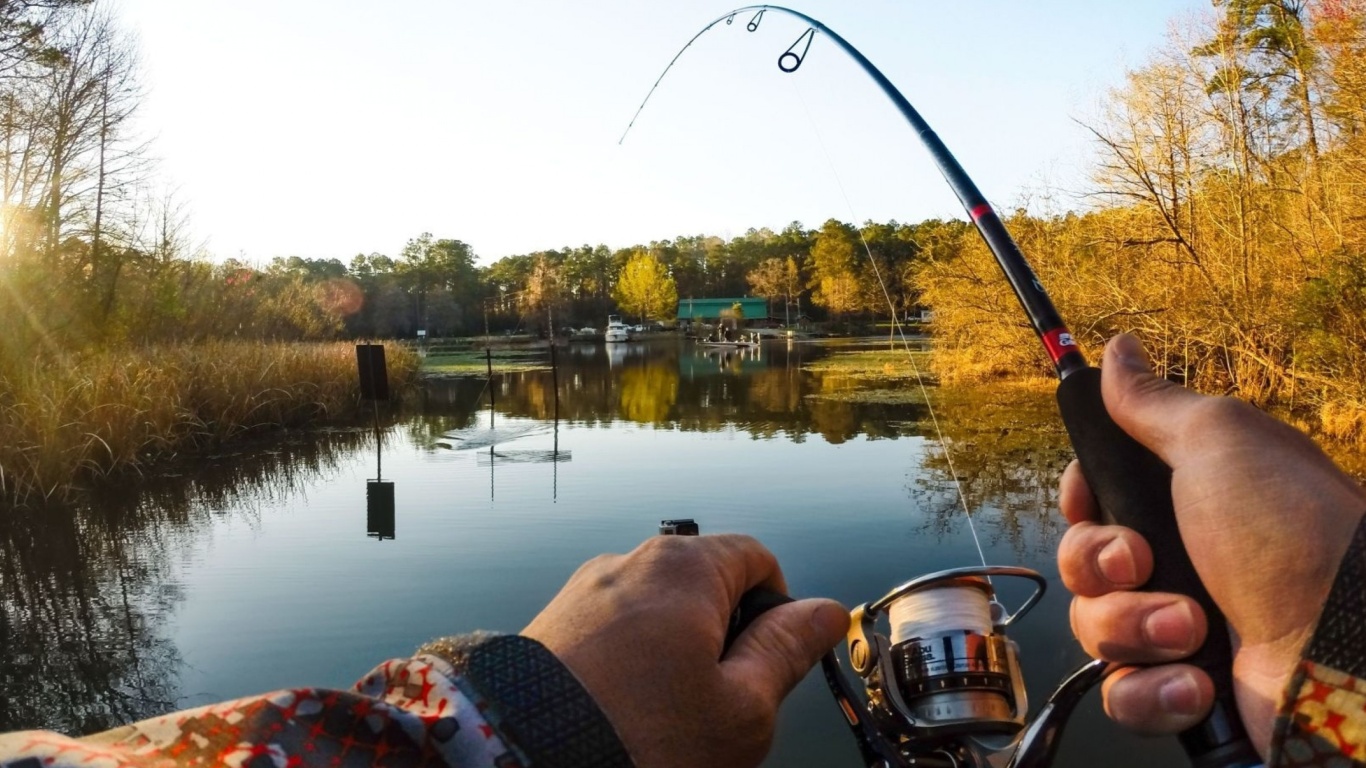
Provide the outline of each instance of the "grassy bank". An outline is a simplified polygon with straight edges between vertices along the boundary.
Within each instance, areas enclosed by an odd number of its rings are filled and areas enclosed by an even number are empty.
[[[355,352],[352,343],[211,342],[144,349],[45,354],[0,376],[0,497],[17,502],[64,499],[85,483],[120,473],[135,473],[159,460],[220,445],[236,438],[273,429],[301,426],[354,412],[358,398]],[[387,353],[391,385],[401,387],[415,380],[419,361],[411,350],[390,343]]]

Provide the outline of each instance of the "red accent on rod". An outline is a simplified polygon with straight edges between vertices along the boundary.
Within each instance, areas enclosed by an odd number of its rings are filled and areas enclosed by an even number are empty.
[[[1052,359],[1055,364],[1065,355],[1070,352],[1077,351],[1077,345],[1069,331],[1064,325],[1043,333],[1041,339]]]
[[[979,220],[987,214],[991,212],[991,206],[987,203],[983,203],[973,208],[970,213],[974,221]]]

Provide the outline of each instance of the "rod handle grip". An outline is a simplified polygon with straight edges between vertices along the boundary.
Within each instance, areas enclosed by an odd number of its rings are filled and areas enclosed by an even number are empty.
[[[794,601],[791,597],[765,588],[757,587],[744,593],[730,619],[723,647],[723,654],[727,651],[742,632],[757,618],[773,608]]]
[[[1099,505],[1104,522],[1132,528],[1146,539],[1154,555],[1153,575],[1143,587],[1144,591],[1175,593],[1191,597],[1203,608],[1209,625],[1205,643],[1185,661],[1203,669],[1214,682],[1216,704],[1207,720],[1179,736],[1195,768],[1238,768],[1262,765],[1249,741],[1237,712],[1233,692],[1231,644],[1226,620],[1198,576],[1181,539],[1171,495],[1172,471],[1162,460],[1121,429],[1106,410],[1101,393],[1101,369],[1088,367],[1069,374],[1059,385],[1056,399],[1083,473]]]

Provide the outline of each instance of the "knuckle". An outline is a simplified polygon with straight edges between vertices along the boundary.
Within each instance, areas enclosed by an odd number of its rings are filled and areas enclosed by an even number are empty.
[[[1203,619],[1196,605],[1188,598],[1156,593],[1117,592],[1092,598],[1078,597],[1075,601],[1073,617],[1074,632],[1080,644],[1093,657],[1121,663],[1163,663],[1182,658],[1197,649],[1205,636]]]
[[[1078,523],[1067,530],[1060,541],[1058,549],[1058,562],[1060,574],[1066,588],[1075,594],[1085,591],[1086,581],[1089,571],[1085,565],[1093,548],[1089,541],[1093,525],[1088,523]]]
[[[694,537],[663,535],[646,539],[632,554],[633,558],[650,564],[674,561],[687,557],[692,548],[687,540]]]
[[[1202,675],[1192,675],[1192,669],[1183,665],[1170,664],[1139,669],[1131,668],[1123,670],[1115,675],[1102,686],[1102,695],[1105,712],[1111,719],[1129,729],[1144,734],[1154,735],[1174,733],[1190,727],[1204,716],[1212,699],[1212,687]],[[1193,698],[1176,705],[1176,709],[1163,700],[1163,687],[1184,677],[1190,678],[1196,688],[1189,692]]]
[[[1191,412],[1186,427],[1190,437],[1197,438],[1212,434],[1227,433],[1231,428],[1240,431],[1246,428],[1262,414],[1249,404],[1235,398],[1221,396],[1204,398]]]
[[[1066,588],[1074,594],[1089,597],[1096,597],[1119,590],[1132,589],[1147,577],[1142,573],[1144,564],[1136,539],[1142,539],[1132,530],[1118,526],[1085,522],[1076,524],[1065,533],[1059,545],[1058,556],[1059,573]],[[1111,548],[1117,542],[1121,544],[1117,547]]]
[[[1084,650],[1093,657],[1113,661],[1125,661],[1135,633],[1124,627],[1127,612],[1114,597],[1127,597],[1123,595],[1108,595],[1099,597],[1078,597],[1073,600],[1072,620],[1074,633]]]
[[[600,554],[583,563],[570,578],[571,582],[579,581],[586,582],[595,588],[602,589],[610,588],[619,578],[619,563],[622,559],[621,555],[605,554]]]

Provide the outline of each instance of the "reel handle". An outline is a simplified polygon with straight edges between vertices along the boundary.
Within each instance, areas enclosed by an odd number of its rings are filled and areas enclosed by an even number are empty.
[[[1203,608],[1209,624],[1205,643],[1185,661],[1203,669],[1213,681],[1217,701],[1206,720],[1178,736],[1195,768],[1249,768],[1263,764],[1246,736],[1233,695],[1232,654],[1227,622],[1197,574],[1182,541],[1171,496],[1171,469],[1158,457],[1125,432],[1111,419],[1101,397],[1101,369],[1088,366],[1065,377],[1056,391],[1060,411],[1084,475],[1099,504],[1105,522],[1127,526],[1142,535],[1153,549],[1154,573],[1142,589],[1146,591],[1176,593],[1191,597]]]

